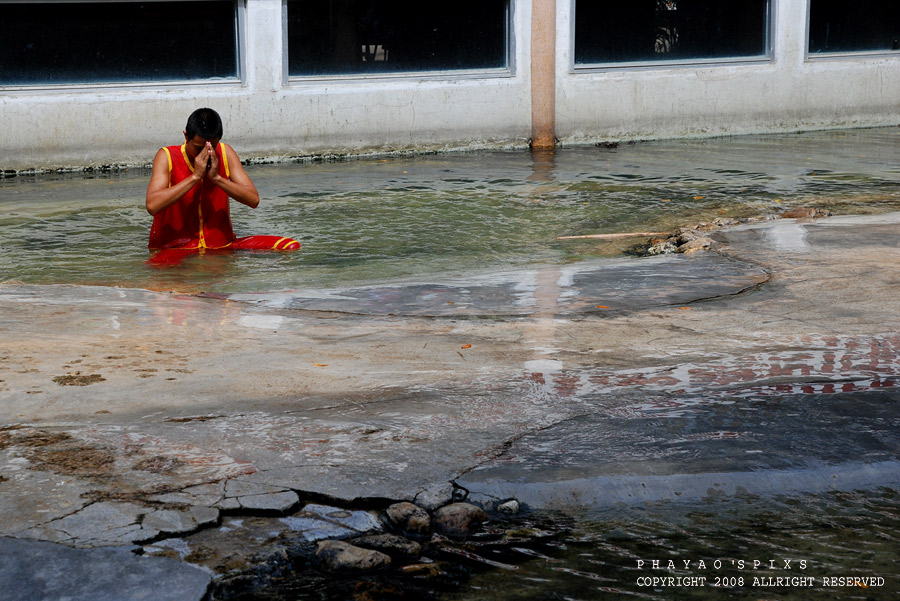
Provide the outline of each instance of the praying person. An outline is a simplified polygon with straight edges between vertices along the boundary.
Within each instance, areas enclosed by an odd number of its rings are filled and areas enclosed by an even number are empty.
[[[191,114],[183,132],[185,140],[183,144],[161,148],[156,154],[146,196],[146,209],[153,217],[148,247],[152,249],[179,250],[183,259],[184,254],[209,249],[295,250],[301,248],[298,241],[286,237],[259,235],[237,238],[232,229],[229,197],[251,208],[256,208],[260,201],[259,193],[244,169],[237,154],[229,145],[222,143],[223,123],[217,112],[209,108],[199,108]],[[162,263],[168,262],[163,258],[153,257]]]

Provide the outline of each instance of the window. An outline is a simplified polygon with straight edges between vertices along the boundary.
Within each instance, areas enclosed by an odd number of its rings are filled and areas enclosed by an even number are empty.
[[[900,3],[895,1],[865,0],[811,0],[809,20],[809,54],[830,53],[900,51]]]
[[[41,85],[234,78],[238,77],[236,7],[234,0],[189,0],[185,1],[111,2],[40,2],[0,3],[0,85]]]
[[[574,60],[576,68],[601,64],[673,61],[698,61],[769,56],[769,0],[577,0],[575,6],[574,33]]]
[[[410,72],[503,69],[509,67],[509,0],[455,0],[449,3],[414,0],[287,0],[288,72],[290,76],[345,75]]]

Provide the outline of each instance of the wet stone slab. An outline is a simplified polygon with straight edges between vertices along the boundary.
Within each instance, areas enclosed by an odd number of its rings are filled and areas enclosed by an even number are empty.
[[[349,536],[363,534],[381,530],[382,524],[372,513],[365,511],[354,511],[315,504],[307,504],[297,515],[281,518],[280,521],[293,531],[301,533],[306,540],[311,542],[329,538],[343,538]]]
[[[896,417],[900,391],[765,396],[650,397],[606,411],[591,412],[519,438],[506,452],[456,481],[482,502],[513,497],[534,507],[547,509],[608,508],[622,503],[667,502],[692,502],[717,496],[758,495],[858,489],[900,485],[900,431]]]
[[[210,573],[173,559],[144,557],[135,554],[131,547],[76,549],[62,545],[11,538],[0,538],[0,601],[44,601],[49,600],[86,601],[135,601],[151,599],[155,601],[198,601],[203,598],[212,579]]]
[[[769,275],[760,267],[711,253],[694,255],[674,255],[637,259],[608,260],[493,273],[431,282],[411,282],[329,290],[229,295],[230,300],[251,302],[265,307],[377,315],[440,316],[522,316],[549,312],[559,315],[597,313],[599,304],[605,310],[637,310],[655,306],[689,303],[693,301],[735,294],[766,281]]]
[[[197,506],[187,510],[161,509],[150,512],[143,519],[142,524],[143,528],[151,528],[168,535],[189,532],[215,524],[219,518],[219,512],[216,508]]]
[[[99,502],[89,504],[79,510],[59,519],[47,522],[21,533],[24,536],[69,544],[76,546],[94,546],[121,545],[148,541],[160,535],[161,531],[153,527],[153,521],[143,524],[145,516],[154,511],[143,506],[125,502]],[[172,520],[156,520],[157,524],[174,529]]]

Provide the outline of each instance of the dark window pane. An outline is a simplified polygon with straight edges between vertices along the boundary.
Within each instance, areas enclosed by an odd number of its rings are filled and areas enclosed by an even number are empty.
[[[580,64],[730,58],[763,56],[767,54],[768,0],[633,0],[629,1],[591,0],[577,0],[575,18],[575,63]]]
[[[482,69],[507,67],[507,14],[508,0],[456,0],[450,3],[435,3],[407,0],[288,0],[288,50],[290,75],[321,75]]]
[[[862,51],[900,50],[900,2],[895,1],[869,0],[810,0],[809,53],[849,52]]]
[[[0,84],[62,84],[204,79],[237,76],[236,17],[234,1],[213,1],[78,3],[0,3]]]

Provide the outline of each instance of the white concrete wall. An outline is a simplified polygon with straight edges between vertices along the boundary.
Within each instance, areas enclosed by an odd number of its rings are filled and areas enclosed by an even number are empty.
[[[531,0],[513,0],[515,49],[511,74],[498,77],[402,77],[323,79],[284,83],[281,0],[247,0],[245,16],[245,75],[242,83],[0,89],[0,169],[45,169],[107,165],[147,165],[158,147],[179,142],[187,114],[201,106],[211,106],[223,114],[225,138],[244,158],[471,147],[526,146],[531,131],[530,68]],[[774,60],[759,63],[677,67],[663,66],[576,73],[571,70],[571,0],[558,0],[556,116],[557,136],[565,145],[615,139],[639,139],[887,125],[900,122],[894,110],[900,93],[900,57],[805,58],[806,0],[775,0]]]
[[[526,145],[530,134],[530,84],[527,58],[530,9],[526,2],[514,9],[515,54],[510,74],[501,76],[391,77],[344,79],[321,79],[288,83],[283,82],[282,4],[280,0],[246,0],[246,71],[243,83],[195,84],[172,86],[76,86],[39,89],[0,89],[0,169],[46,169],[87,166],[149,164],[159,146],[183,142],[182,131],[188,115],[196,108],[209,105],[223,115],[225,138],[243,158],[447,148],[470,146]]]

